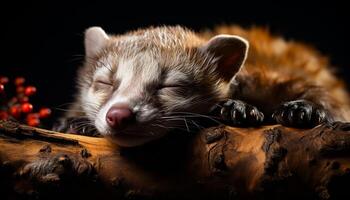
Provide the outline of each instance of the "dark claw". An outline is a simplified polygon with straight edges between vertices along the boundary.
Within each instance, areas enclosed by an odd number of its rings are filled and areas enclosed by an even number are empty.
[[[263,122],[264,118],[264,117],[263,113],[258,110],[257,108],[242,101],[229,99],[229,100],[225,102],[220,110],[220,115],[222,120],[227,123],[231,125],[240,126],[255,126],[259,125]]]
[[[285,126],[305,128],[309,127],[313,127],[321,123],[325,122],[329,122],[333,121],[331,117],[327,116],[327,112],[322,108],[309,101],[305,100],[295,100],[297,101],[292,101],[284,103],[280,106],[278,108],[272,115],[272,117],[276,122]]]

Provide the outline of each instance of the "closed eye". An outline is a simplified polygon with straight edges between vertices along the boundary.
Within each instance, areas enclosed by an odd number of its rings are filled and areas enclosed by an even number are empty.
[[[181,80],[179,81],[166,81],[162,83],[158,86],[158,89],[169,88],[183,88],[190,87],[191,83],[185,80]]]
[[[113,84],[109,82],[102,80],[96,80],[94,83],[94,89],[96,90],[100,90],[109,89],[113,87]]]
[[[101,84],[109,85],[112,86],[112,83],[105,81],[101,80],[97,80],[96,83]]]

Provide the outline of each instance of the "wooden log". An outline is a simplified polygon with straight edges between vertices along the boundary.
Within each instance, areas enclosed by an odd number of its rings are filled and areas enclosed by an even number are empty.
[[[350,185],[350,123],[341,123],[325,124],[306,130],[289,128],[277,125],[254,128],[235,128],[227,126],[212,127],[194,135],[183,133],[170,133],[168,137],[141,147],[121,149],[104,138],[59,133],[0,120],[0,199],[60,199],[64,198],[95,199],[297,199],[350,199],[350,193],[347,191]]]

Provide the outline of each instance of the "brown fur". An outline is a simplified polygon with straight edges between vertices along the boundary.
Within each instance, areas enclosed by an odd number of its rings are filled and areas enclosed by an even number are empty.
[[[99,88],[93,77],[94,73],[109,56],[113,57],[113,61],[108,61],[111,67],[111,75],[116,74],[118,63],[122,60],[139,59],[133,62],[132,67],[137,80],[143,80],[137,78],[140,69],[148,68],[147,62],[137,58],[145,52],[161,66],[158,70],[173,71],[179,71],[189,76],[190,87],[185,91],[170,91],[162,95],[151,95],[155,93],[146,91],[150,88],[154,90],[157,83],[162,81],[162,75],[155,73],[156,81],[145,84],[141,97],[136,97],[144,104],[151,105],[155,108],[160,104],[159,109],[165,113],[169,111],[177,111],[171,107],[177,104],[181,111],[200,113],[207,112],[212,105],[225,98],[239,99],[258,107],[267,116],[271,115],[275,108],[285,102],[300,99],[308,100],[326,109],[335,120],[350,120],[350,107],[349,97],[343,82],[332,73],[328,59],[309,46],[293,41],[287,41],[279,37],[271,35],[268,30],[261,28],[244,29],[238,26],[221,26],[209,31],[197,33],[178,26],[176,27],[161,27],[142,29],[121,35],[112,35],[101,51],[91,57],[87,57],[84,66],[80,69],[78,77],[79,91],[76,102],[68,113],[67,117],[75,117],[88,115],[91,121],[96,118],[96,113],[112,95],[105,91],[105,97],[94,105],[86,103],[87,90]],[[201,53],[198,49],[217,34],[239,35],[250,42],[248,58],[243,67],[235,78],[236,84],[231,85],[231,94],[228,95],[227,90],[230,85],[213,68],[213,57]],[[117,89],[118,81],[111,77],[109,81],[113,81],[113,86]],[[199,96],[186,104],[182,101],[195,96]],[[124,90],[130,92],[135,85],[130,84],[130,90]],[[189,104],[189,109],[183,106]]]
[[[346,91],[344,82],[338,78],[332,73],[332,69],[327,58],[308,45],[293,41],[286,41],[280,37],[274,36],[266,29],[256,27],[245,29],[238,26],[219,26],[213,30],[204,32],[201,34],[204,38],[208,39],[217,34],[225,34],[238,35],[248,40],[250,44],[249,54],[247,59],[245,65],[237,77],[238,86],[235,90],[233,96],[240,99],[257,106],[265,112],[270,113],[282,102],[300,99],[309,100],[324,107],[333,114],[336,120],[350,120],[350,104],[348,92]]]

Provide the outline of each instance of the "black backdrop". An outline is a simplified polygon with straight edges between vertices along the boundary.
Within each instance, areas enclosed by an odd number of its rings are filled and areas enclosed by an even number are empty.
[[[19,75],[23,75],[32,83],[38,87],[38,95],[34,98],[37,103],[55,108],[71,101],[74,90],[74,81],[75,71],[82,59],[79,55],[84,54],[83,43],[83,33],[86,28],[96,25],[101,26],[109,33],[121,33],[128,30],[151,25],[178,24],[187,26],[195,30],[223,23],[236,23],[244,26],[255,25],[268,26],[274,33],[283,35],[287,38],[303,41],[315,46],[322,52],[331,57],[331,62],[338,67],[338,72],[349,84],[350,78],[346,76],[350,73],[348,53],[350,31],[348,29],[350,15],[346,3],[338,5],[334,2],[318,3],[307,5],[303,2],[290,1],[279,4],[271,2],[257,3],[253,1],[244,3],[212,1],[207,3],[203,2],[191,5],[187,2],[164,1],[157,3],[130,1],[121,3],[120,1],[106,2],[97,1],[93,2],[86,2],[52,3],[37,3],[33,4],[16,2],[11,5],[0,5],[1,20],[0,35],[1,53],[0,74],[12,77]]]

